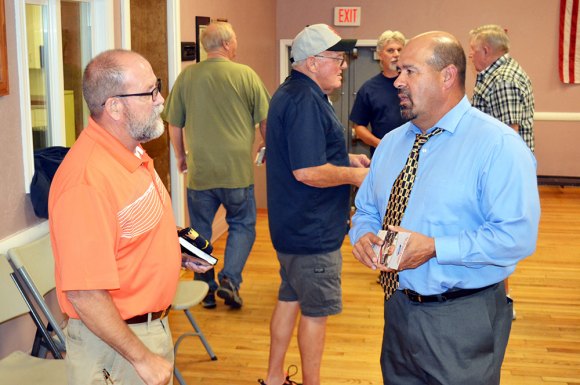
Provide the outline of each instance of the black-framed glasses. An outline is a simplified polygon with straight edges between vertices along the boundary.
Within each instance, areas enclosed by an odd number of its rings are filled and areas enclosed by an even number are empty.
[[[162,88],[162,83],[160,78],[158,78],[156,84],[156,86],[152,91],[148,92],[141,93],[125,94],[115,95],[108,98],[120,98],[138,96],[150,96],[152,97],[152,101],[155,101],[159,93],[161,92]],[[106,101],[102,103],[102,106],[106,105]]]
[[[346,57],[347,56],[343,55],[340,57],[336,57],[320,55],[313,55],[314,57],[321,58],[331,59],[339,62],[339,66],[342,66],[346,61]]]

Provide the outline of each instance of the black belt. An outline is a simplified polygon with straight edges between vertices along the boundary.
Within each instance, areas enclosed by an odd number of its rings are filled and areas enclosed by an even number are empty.
[[[403,289],[402,291],[411,301],[421,303],[442,302],[467,296],[477,293],[496,285],[492,285],[480,288],[470,289],[462,289],[450,291],[441,294],[435,295],[422,295],[411,290],[407,289]]]
[[[168,313],[171,307],[171,305],[166,309],[161,311],[148,313],[140,315],[135,316],[125,320],[125,323],[130,324],[135,324],[144,323],[149,321],[149,313],[151,316],[151,321],[161,318],[165,317]]]

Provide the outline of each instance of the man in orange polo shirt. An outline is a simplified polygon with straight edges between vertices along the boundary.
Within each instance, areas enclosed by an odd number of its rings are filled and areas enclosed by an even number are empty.
[[[160,118],[164,100],[160,93],[161,85],[147,60],[137,53],[123,50],[112,50],[99,54],[88,64],[83,76],[83,93],[91,115],[89,122],[59,168],[52,183],[49,199],[49,219],[52,244],[56,265],[55,269],[58,300],[62,309],[70,318],[67,330],[67,374],[69,384],[166,384],[171,380],[173,360],[173,344],[165,314],[174,296],[179,276],[181,254],[169,195],[153,166],[153,161],[139,144],[159,137],[165,129]],[[203,272],[209,268],[198,268]]]

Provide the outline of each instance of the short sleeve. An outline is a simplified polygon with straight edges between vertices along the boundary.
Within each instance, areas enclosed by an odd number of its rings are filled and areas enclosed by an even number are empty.
[[[113,290],[119,288],[119,281],[117,264],[115,252],[116,246],[117,223],[116,216],[107,200],[93,188],[85,185],[78,185],[63,193],[55,203],[51,212],[51,227],[53,246],[60,261],[60,275],[63,291],[72,290]]]

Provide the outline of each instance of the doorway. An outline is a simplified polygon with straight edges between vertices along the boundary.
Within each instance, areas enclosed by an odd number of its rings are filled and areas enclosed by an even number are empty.
[[[143,0],[138,2],[132,1],[130,7],[131,43],[131,49],[143,55],[150,63],[156,76],[161,79],[162,83],[161,95],[166,98],[168,94],[168,61],[167,32],[167,2],[155,0]],[[155,169],[167,189],[171,193],[170,164],[170,141],[167,126],[164,134],[159,138],[143,144],[146,151],[154,160]]]

